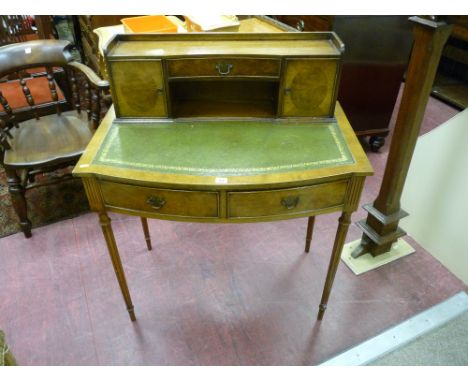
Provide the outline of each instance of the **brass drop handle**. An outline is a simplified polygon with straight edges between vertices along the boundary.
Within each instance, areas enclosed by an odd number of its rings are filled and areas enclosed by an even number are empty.
[[[166,203],[165,199],[161,197],[155,196],[150,196],[146,199],[146,203],[150,205],[152,208],[157,209],[157,210],[162,208]]]
[[[164,92],[162,88],[158,88],[156,89],[156,93],[158,96],[162,96]]]
[[[287,88],[284,88],[284,94],[287,95],[291,95],[292,91],[293,90],[289,87],[285,87]]]
[[[289,210],[294,208],[298,205],[299,201],[299,196],[294,196],[296,197],[290,196],[286,197],[281,199],[281,204]]]
[[[303,19],[300,19],[297,23],[296,25],[296,29],[301,32],[304,31],[305,27],[305,23]]]
[[[233,67],[233,65],[228,63],[223,63],[225,62],[216,64],[216,68],[219,74],[225,76],[223,75],[228,75]]]

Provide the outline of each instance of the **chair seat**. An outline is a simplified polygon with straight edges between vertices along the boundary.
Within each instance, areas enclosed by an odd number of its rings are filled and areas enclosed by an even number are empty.
[[[60,115],[51,115],[42,117],[38,120],[33,119],[20,123],[18,129],[14,128],[9,131],[13,137],[11,144],[11,149],[5,151],[4,164],[16,167],[43,166],[50,164],[73,159],[74,157],[78,157],[82,154],[92,136],[92,133],[88,124],[87,113],[83,112],[79,114],[75,111],[64,112]]]

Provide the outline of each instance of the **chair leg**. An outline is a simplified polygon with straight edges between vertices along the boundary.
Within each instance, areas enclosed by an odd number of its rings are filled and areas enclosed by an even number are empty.
[[[11,197],[13,206],[16,213],[20,221],[20,225],[23,232],[26,238],[30,238],[32,236],[31,229],[31,223],[27,216],[27,203],[25,197],[25,190],[17,173],[14,169],[9,168],[5,168],[6,175],[7,175],[9,190]]]
[[[147,218],[141,217],[141,221],[147,247],[149,251],[152,250],[151,239],[148,226]]]
[[[305,252],[308,253],[309,253],[311,242],[314,224],[315,220],[315,216],[312,216],[308,218],[307,232],[306,235]]]

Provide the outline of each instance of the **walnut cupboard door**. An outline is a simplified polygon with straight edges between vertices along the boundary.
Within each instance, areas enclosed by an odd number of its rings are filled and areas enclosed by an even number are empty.
[[[282,93],[282,100],[281,116],[286,117],[332,117],[336,95],[336,87],[338,71],[338,61],[331,59],[286,59],[285,75],[283,76]]]
[[[139,61],[116,61],[110,62],[110,73],[113,79],[114,86],[113,90],[116,108],[116,113],[118,117],[167,117],[166,92],[164,84],[164,78],[161,60],[141,60]]]

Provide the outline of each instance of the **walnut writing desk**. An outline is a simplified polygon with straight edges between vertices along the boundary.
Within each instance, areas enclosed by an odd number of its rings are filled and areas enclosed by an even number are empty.
[[[353,131],[336,99],[342,45],[334,33],[203,34],[118,35],[108,44],[105,55],[115,107],[110,110],[74,170],[74,175],[82,177],[92,210],[97,212],[119,284],[131,319],[135,320],[133,306],[107,211],[141,216],[149,250],[151,246],[146,218],[204,222],[258,222],[305,217],[309,217],[305,246],[308,253],[313,229],[314,216],[342,210],[319,310],[318,319],[324,314],[352,213],[357,208],[365,177],[372,174],[372,169]]]

